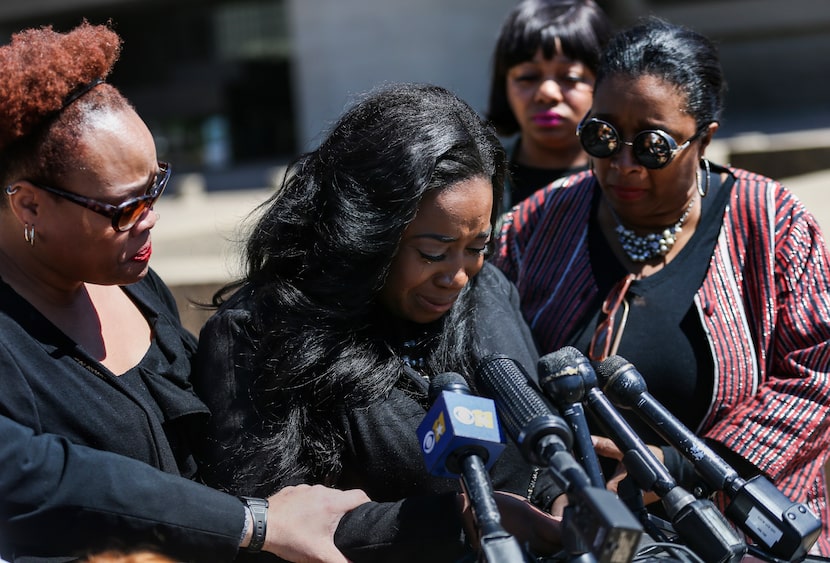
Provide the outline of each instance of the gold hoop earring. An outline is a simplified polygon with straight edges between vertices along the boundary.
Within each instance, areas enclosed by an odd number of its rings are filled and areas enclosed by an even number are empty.
[[[33,247],[35,243],[35,227],[33,223],[31,226],[27,223],[25,223],[24,228],[24,240],[30,244]]]
[[[710,173],[711,173],[709,160],[701,157],[701,162],[705,170],[705,188],[703,188],[700,176],[701,176],[699,167],[696,175],[697,183],[697,190],[702,199],[708,194],[710,187]]]

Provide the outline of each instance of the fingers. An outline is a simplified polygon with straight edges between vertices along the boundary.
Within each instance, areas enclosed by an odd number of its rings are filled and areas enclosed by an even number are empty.
[[[336,496],[332,501],[337,503],[336,508],[337,510],[341,510],[345,513],[363,504],[372,501],[365,492],[359,489],[349,489],[351,490],[340,491],[343,493]]]
[[[619,495],[619,483],[629,475],[624,465],[619,463],[614,473],[606,482],[606,489],[614,493]],[[644,505],[647,505],[661,500],[658,494],[652,491],[641,491]]]
[[[622,460],[622,453],[612,440],[608,438],[600,436],[592,435],[591,437],[595,452],[601,456],[618,460]]]
[[[661,500],[660,496],[655,493],[656,492],[651,491],[643,492],[643,501],[645,505],[652,504]]]
[[[553,517],[560,519],[563,517],[565,508],[568,504],[568,498],[566,494],[561,494],[556,498],[552,504],[551,508],[550,513]]]
[[[663,451],[660,447],[651,445],[648,445],[648,447],[657,458],[660,462],[661,464],[665,464],[665,457]]]
[[[621,461],[623,456],[622,452],[610,438],[593,435],[591,437],[594,449],[597,455],[614,459]],[[655,455],[660,462],[664,464],[664,456],[663,451],[660,447],[648,444],[647,446],[651,452]]]
[[[510,533],[522,544],[528,544],[533,553],[542,554],[551,554],[561,549],[561,531],[560,520],[535,507],[522,497],[508,493],[497,491],[494,496],[498,505],[502,518],[502,523],[506,531]]]
[[[606,489],[618,495],[618,490],[619,484],[622,480],[628,476],[628,474],[625,468],[622,464],[618,464],[617,468],[612,476],[606,480]]]

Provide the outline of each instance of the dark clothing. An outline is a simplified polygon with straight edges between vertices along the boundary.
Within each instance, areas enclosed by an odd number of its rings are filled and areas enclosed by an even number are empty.
[[[538,190],[542,189],[557,180],[589,169],[587,164],[568,168],[543,168],[522,164],[517,161],[517,156],[521,141],[520,136],[511,141],[506,143],[505,148],[509,155],[509,167],[503,194],[503,211],[506,212],[526,199]]]
[[[823,555],[830,554],[830,526],[825,469],[830,439],[830,280],[830,257],[817,221],[796,197],[778,182],[745,170],[712,166],[713,170],[731,177],[734,182],[720,220],[718,238],[701,283],[694,294],[694,310],[699,323],[703,326],[712,360],[712,392],[705,417],[695,432],[766,475],[790,498],[805,502],[823,521],[823,530],[814,549]],[[594,302],[603,298],[592,266],[588,232],[591,218],[591,196],[597,188],[594,174],[584,173],[535,194],[511,212],[504,224],[494,262],[515,282],[522,298],[522,308],[543,354],[570,344],[573,332]],[[638,366],[637,341],[621,345],[618,353]],[[661,402],[666,394],[654,395]]]
[[[712,394],[713,360],[704,329],[695,309],[694,300],[695,293],[702,283],[722,224],[722,218],[734,182],[730,176],[722,186],[718,172],[713,171],[707,184],[710,188],[707,197],[699,199],[696,205],[703,206],[700,220],[692,237],[669,266],[652,275],[632,282],[625,299],[629,310],[625,323],[621,321],[624,311],[618,311],[614,334],[620,336],[620,350],[630,350],[632,357],[625,357],[639,368],[652,395],[663,397],[663,405],[688,427],[694,429],[700,426],[708,410]],[[596,219],[599,189],[594,191],[588,241],[592,273],[597,282],[598,295],[584,314],[570,341],[576,348],[587,352],[595,328],[606,316],[600,313],[601,304],[614,285],[629,272],[615,256]],[[632,411],[623,410],[623,415],[647,444],[668,445]],[[691,483],[682,484],[691,488]]]
[[[111,548],[130,548],[140,546],[158,550],[179,560],[206,563],[231,561],[237,551],[244,520],[244,508],[239,499],[180,477],[167,474],[133,459],[72,444],[64,438],[49,434],[35,435],[30,429],[0,415],[0,555],[11,561],[15,553],[25,553],[38,556],[79,555]]]
[[[195,464],[189,448],[191,430],[197,427],[196,420],[206,418],[208,410],[192,391],[188,381],[196,339],[181,326],[175,302],[168,289],[154,273],[150,272],[143,280],[122,289],[135,303],[147,319],[152,329],[152,344],[138,365],[119,377],[93,358],[4,282],[0,281],[0,389],[0,414],[32,429],[35,434],[49,433],[62,436],[74,443],[130,457],[172,474],[192,477],[195,473]],[[121,477],[124,482],[134,479],[128,472]]]
[[[196,468],[186,446],[189,421],[196,415],[207,415],[207,408],[194,394],[188,382],[196,341],[180,324],[174,299],[158,277],[151,272],[142,280],[123,289],[142,311],[153,329],[152,344],[144,358],[126,377],[118,377],[94,359],[6,284],[0,281],[0,382],[4,391],[0,396],[0,413],[31,428],[37,433],[55,433],[76,443],[129,456],[171,473],[192,476]]]
[[[521,164],[513,160],[509,167],[509,178],[505,190],[506,211],[530,196],[535,192],[561,178],[587,170],[587,165],[568,168],[542,168]]]
[[[343,437],[342,469],[334,485],[340,488],[360,487],[376,502],[359,507],[341,520],[334,542],[354,562],[379,561],[455,561],[469,551],[463,540],[462,528],[455,497],[460,488],[458,480],[430,476],[425,466],[416,430],[425,416],[428,405],[426,380],[419,386],[416,380],[401,381],[389,395],[362,408],[344,408],[339,417],[338,431]],[[227,456],[252,437],[246,431],[260,426],[257,414],[250,402],[248,391],[256,374],[248,361],[252,334],[249,304],[243,299],[221,310],[203,327],[193,378],[194,388],[213,412],[204,462],[204,479],[213,486],[243,495],[248,492],[235,490],[234,463]],[[483,353],[505,353],[534,371],[538,357],[528,328],[522,320],[515,287],[496,269],[488,263],[473,282],[476,322],[486,328],[479,340]],[[537,506],[548,507],[558,492],[546,474],[540,475],[533,488],[534,469],[524,462],[516,448],[510,445],[502,454],[491,471],[495,488],[531,497]]]

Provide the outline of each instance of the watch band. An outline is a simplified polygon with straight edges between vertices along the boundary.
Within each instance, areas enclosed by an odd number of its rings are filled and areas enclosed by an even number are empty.
[[[268,500],[259,498],[240,496],[239,498],[244,502],[250,511],[253,519],[253,525],[252,536],[249,545],[244,549],[248,552],[260,552],[265,542],[267,526],[267,510],[269,505]]]

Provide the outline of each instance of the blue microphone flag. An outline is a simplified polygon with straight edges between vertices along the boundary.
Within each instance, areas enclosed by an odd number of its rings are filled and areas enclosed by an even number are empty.
[[[488,471],[505,447],[503,435],[499,426],[494,402],[490,399],[451,391],[442,391],[417,429],[417,434],[427,469],[431,475],[453,478],[459,477],[461,472],[458,462],[461,456],[472,453],[481,456]]]

